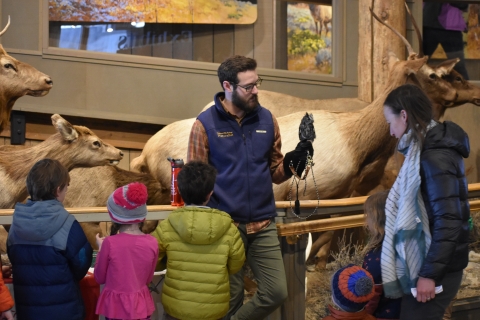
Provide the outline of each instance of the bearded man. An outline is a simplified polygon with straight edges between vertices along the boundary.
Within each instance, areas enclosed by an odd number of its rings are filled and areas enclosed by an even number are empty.
[[[285,272],[275,222],[276,211],[272,183],[280,184],[292,176],[291,164],[300,176],[304,169],[307,155],[313,156],[313,148],[310,142],[301,142],[294,151],[287,153],[285,159],[281,151],[281,137],[277,121],[270,111],[260,106],[258,98],[258,88],[262,82],[256,71],[257,64],[255,60],[247,57],[236,55],[225,60],[218,68],[218,77],[223,91],[216,94],[214,100],[215,104],[200,114],[194,124],[190,134],[187,161],[196,160],[211,164],[217,169],[218,173],[212,197],[207,206],[225,211],[230,214],[242,237],[244,243],[247,261],[258,283],[258,290],[249,302],[243,305],[244,292],[243,269],[230,277],[230,309],[224,319],[263,319],[281,305],[288,295]]]

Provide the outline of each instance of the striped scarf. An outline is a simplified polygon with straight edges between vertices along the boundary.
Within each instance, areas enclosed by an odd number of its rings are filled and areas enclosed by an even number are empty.
[[[419,272],[430,246],[431,240],[428,217],[420,190],[421,179],[420,174],[420,159],[421,149],[418,141],[414,137],[411,129],[399,140],[398,150],[406,156],[397,178],[387,197],[385,211],[386,216],[385,235],[382,246],[381,259],[381,270],[385,295],[390,298],[398,298],[405,294],[411,294],[411,288],[416,287]],[[434,127],[438,123],[432,120],[427,127],[427,131]]]

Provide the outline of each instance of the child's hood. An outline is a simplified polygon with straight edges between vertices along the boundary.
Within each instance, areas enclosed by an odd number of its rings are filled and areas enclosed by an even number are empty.
[[[232,220],[230,216],[224,212],[219,210],[202,207],[194,207],[188,206],[174,211],[169,215],[168,220],[173,228],[182,239],[184,241],[188,243],[202,245],[214,243],[223,236],[232,225]]]
[[[69,215],[60,202],[56,200],[38,201],[32,201],[29,199],[26,204],[16,203],[11,230],[15,232],[15,234],[22,238],[29,239],[32,241],[42,241],[50,238],[62,227]]]

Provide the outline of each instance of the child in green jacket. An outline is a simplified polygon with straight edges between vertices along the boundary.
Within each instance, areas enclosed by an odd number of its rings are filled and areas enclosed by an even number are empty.
[[[162,259],[167,256],[167,270],[162,295],[162,302],[167,315],[167,319],[219,319],[226,315],[229,308],[230,293],[229,274],[234,274],[242,268],[245,258],[244,246],[240,235],[230,216],[225,212],[205,206],[208,202],[212,194],[216,177],[216,169],[212,166],[203,162],[193,161],[186,164],[179,173],[177,179],[179,191],[186,205],[172,212],[167,219],[161,222],[153,233],[159,243],[159,255],[157,269],[161,269]]]

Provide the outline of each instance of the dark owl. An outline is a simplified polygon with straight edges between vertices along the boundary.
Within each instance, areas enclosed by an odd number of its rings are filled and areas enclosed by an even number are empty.
[[[310,113],[310,114],[306,113],[304,117],[302,118],[299,129],[299,137],[300,141],[309,140],[313,142],[313,141],[316,137],[313,121],[314,123],[313,114]]]

